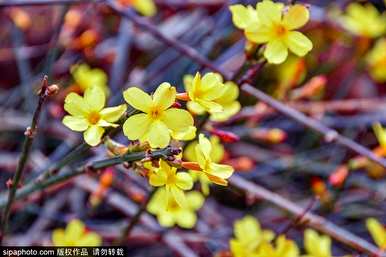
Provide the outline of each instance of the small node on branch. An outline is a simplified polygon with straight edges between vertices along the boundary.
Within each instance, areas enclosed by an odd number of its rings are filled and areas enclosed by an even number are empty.
[[[27,127],[24,133],[25,136],[31,138],[33,138],[35,134],[35,130],[30,127]]]
[[[12,187],[13,183],[11,179],[8,179],[6,183],[6,185],[8,189]]]
[[[327,132],[324,137],[324,139],[327,143],[331,143],[331,142],[335,141],[338,136],[338,133],[337,132],[332,130],[332,131]]]
[[[49,86],[48,87],[46,91],[47,96],[52,96],[57,94],[60,88],[59,87],[57,84],[53,84]]]

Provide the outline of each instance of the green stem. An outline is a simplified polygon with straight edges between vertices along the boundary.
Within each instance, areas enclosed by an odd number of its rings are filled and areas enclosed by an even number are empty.
[[[124,162],[128,162],[139,161],[147,157],[150,157],[155,159],[166,158],[177,154],[180,152],[179,149],[169,147],[162,149],[151,152],[137,152],[131,153],[121,156],[93,162],[92,164],[84,165],[74,170],[66,172],[56,175],[54,175],[45,180],[36,180],[26,185],[17,191],[15,195],[14,199],[21,199],[29,195],[34,192],[48,188],[49,186],[57,184],[79,175],[83,174],[87,171],[92,171],[101,169],[123,163]],[[6,203],[5,197],[1,195],[0,200],[0,208],[4,207]]]

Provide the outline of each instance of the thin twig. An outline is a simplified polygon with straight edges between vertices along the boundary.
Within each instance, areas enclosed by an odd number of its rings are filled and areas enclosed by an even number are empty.
[[[47,77],[45,76],[42,82],[42,86],[39,93],[39,101],[32,118],[31,126],[26,129],[25,134],[25,138],[22,150],[16,171],[15,172],[9,192],[8,196],[8,200],[2,216],[1,225],[0,245],[3,238],[6,233],[10,211],[15,198],[15,194],[19,184],[25,166],[28,159],[31,147],[36,134],[37,127],[39,119],[42,109],[42,107],[49,93]]]
[[[189,46],[179,42],[172,38],[165,35],[159,31],[157,27],[152,24],[145,19],[142,18],[135,14],[132,10],[126,9],[120,6],[118,2],[113,0],[107,0],[108,5],[114,10],[121,15],[132,21],[133,23],[149,32],[151,34],[158,40],[174,48],[174,49],[198,63],[211,70],[222,74],[225,79],[228,80],[230,79],[230,75],[226,72],[213,64],[203,56],[195,49]]]
[[[136,224],[140,221],[142,214],[145,213],[147,206],[157,189],[156,188],[152,188],[152,189],[149,193],[146,199],[141,205],[138,209],[134,216],[131,219],[127,226],[123,229],[120,238],[113,244],[118,245],[123,245],[126,241],[128,237],[129,237],[131,232],[134,228]]]
[[[315,119],[306,116],[302,113],[294,109],[287,106],[279,101],[276,100],[259,90],[248,84],[245,84],[240,88],[247,93],[255,97],[259,100],[265,103],[284,115],[323,135],[326,142],[334,142],[337,144],[344,146],[358,154],[362,155],[386,168],[386,160],[377,156],[371,151],[367,148],[359,144],[348,138],[341,135],[336,131],[326,126]]]
[[[1,1],[0,3],[0,7],[19,6],[27,6],[46,5],[56,5],[75,4],[80,4],[93,3],[102,1],[104,0],[8,0],[6,1]]]
[[[360,252],[363,252],[375,256],[386,257],[386,254],[380,256],[377,247],[358,237],[347,230],[343,229],[320,216],[308,212],[304,214],[302,220],[310,227],[323,233],[328,235]],[[261,198],[272,203],[280,208],[289,212],[297,216],[301,216],[304,212],[303,208],[279,195],[264,188],[258,185],[248,181],[237,175],[233,175],[229,180],[230,184],[247,192],[256,197]]]

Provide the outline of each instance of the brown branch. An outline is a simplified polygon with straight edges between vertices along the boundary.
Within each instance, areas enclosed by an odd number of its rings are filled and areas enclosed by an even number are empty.
[[[47,5],[55,5],[76,4],[80,4],[91,3],[100,2],[104,0],[6,0],[4,1],[0,1],[0,8],[2,7],[17,6],[28,6]]]
[[[386,168],[386,160],[377,156],[371,151],[367,148],[359,144],[348,138],[341,135],[336,131],[324,125],[317,120],[312,118],[308,117],[302,113],[294,109],[287,106],[279,101],[274,99],[268,95],[261,91],[248,84],[243,84],[241,89],[247,93],[255,97],[259,100],[265,103],[284,115],[323,135],[326,142],[334,142],[347,148],[350,149],[356,153],[362,155]]]
[[[145,19],[138,16],[132,10],[123,8],[117,1],[111,0],[107,0],[108,5],[115,11],[119,14],[132,21],[136,25],[152,34],[156,39],[173,48],[185,56],[207,68],[218,73],[222,74],[226,80],[230,80],[230,76],[227,72],[213,64],[193,48],[177,41],[173,38],[169,37],[165,35],[155,26],[149,22]]]
[[[42,82],[42,86],[39,93],[39,101],[32,118],[31,126],[26,129],[25,133],[25,137],[22,150],[16,170],[10,186],[8,198],[2,217],[0,231],[0,245],[3,237],[6,233],[10,212],[20,180],[26,164],[28,160],[30,151],[36,132],[39,119],[42,109],[42,107],[46,99],[52,92],[50,92],[50,86],[48,84],[47,76],[45,76]]]
[[[304,214],[302,219],[308,226],[330,236],[338,241],[347,245],[360,252],[366,253],[375,256],[386,257],[386,254],[380,255],[378,248],[357,236],[346,230],[341,228],[338,226],[320,216],[308,212]],[[258,185],[248,181],[237,175],[233,175],[229,180],[230,184],[251,194],[255,197],[261,198],[274,204],[282,209],[291,213],[297,216],[301,216],[304,212],[304,208],[301,207],[283,197],[264,188]]]

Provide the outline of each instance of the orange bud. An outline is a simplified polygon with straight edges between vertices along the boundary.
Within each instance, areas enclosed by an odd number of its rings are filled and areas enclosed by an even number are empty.
[[[326,85],[327,79],[324,75],[319,75],[321,76],[316,76],[314,77],[302,87],[292,91],[291,98],[291,100],[297,100],[306,98],[310,98],[314,96],[319,94],[320,91],[324,89],[325,85]]]
[[[250,136],[255,139],[263,141],[268,143],[277,144],[282,142],[286,139],[287,135],[286,132],[280,129],[276,128],[270,129],[259,128],[251,131]]]
[[[193,170],[200,171],[202,170],[197,162],[182,162],[181,165],[184,168],[189,170]]]
[[[217,136],[224,142],[231,143],[236,142],[240,140],[239,136],[231,132],[221,130],[213,128],[210,131],[212,134]]]
[[[320,196],[321,195],[325,194],[327,192],[326,185],[322,179],[315,177],[313,177],[311,181],[311,186],[312,190],[315,194]]]
[[[80,23],[82,16],[81,12],[73,9],[68,11],[65,17],[65,26],[67,26],[71,28],[76,28]]]
[[[93,30],[89,29],[82,33],[79,38],[80,42],[82,48],[85,48],[95,44],[97,40],[98,36],[97,32]]]
[[[248,157],[244,156],[241,157],[235,158],[233,158],[223,162],[225,163],[223,164],[227,164],[233,167],[235,170],[240,171],[251,171],[254,166],[254,161]]]
[[[101,176],[99,181],[101,186],[105,188],[106,188],[110,187],[113,182],[113,178],[114,178],[112,170],[108,169],[110,170],[106,170]]]
[[[18,28],[24,30],[28,29],[31,25],[31,18],[27,12],[20,8],[12,8],[10,12],[10,16],[12,20]]]
[[[346,179],[348,175],[348,169],[346,165],[340,165],[329,177],[329,182],[332,186],[337,187],[341,187]]]
[[[183,92],[185,93],[180,93],[176,94],[176,99],[184,101],[189,101],[191,100],[188,94],[189,93]]]

